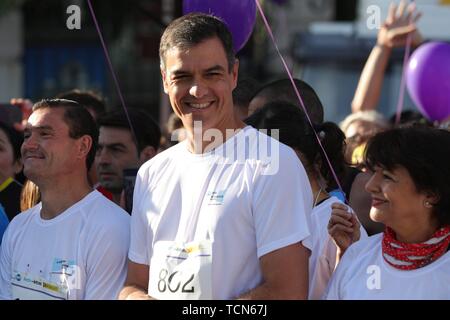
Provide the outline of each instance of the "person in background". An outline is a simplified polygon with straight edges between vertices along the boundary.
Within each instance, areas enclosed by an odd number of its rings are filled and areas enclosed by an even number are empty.
[[[396,47],[405,47],[408,35],[412,35],[412,45],[415,47],[420,45],[423,41],[416,26],[416,22],[420,19],[421,13],[416,12],[416,4],[412,1],[409,5],[405,0],[401,0],[398,6],[393,3],[390,4],[388,15],[378,33],[376,45],[373,48],[361,74],[351,105],[352,113],[356,113],[362,111],[367,111],[376,110],[381,93],[384,78],[386,70],[392,51]]]
[[[33,207],[41,201],[41,197],[39,189],[32,181],[28,180],[27,179],[23,186],[21,194],[20,203],[20,208],[21,212],[25,211]]]
[[[251,100],[254,96],[258,88],[258,84],[256,80],[252,78],[248,77],[243,78],[238,80],[237,87],[233,91],[233,102],[236,109],[236,113],[242,121],[248,117],[248,113],[249,105]]]
[[[9,223],[9,220],[5,212],[3,207],[0,202],[0,250],[1,248],[1,244],[3,236],[4,233]]]
[[[107,113],[98,119],[99,131],[99,141],[96,156],[97,173],[100,185],[113,195],[112,200],[119,205],[124,185],[124,169],[137,169],[144,163],[156,155],[161,137],[161,132],[157,123],[144,111],[137,109],[128,109],[128,114],[132,129],[124,111],[120,110],[109,113]]]
[[[10,221],[20,212],[20,196],[22,185],[15,179],[15,175],[22,171],[22,164],[20,150],[23,139],[22,135],[13,128],[8,126],[0,121],[0,201]]]
[[[362,111],[348,115],[340,124],[340,127],[346,137],[346,146],[345,157],[347,162],[357,166],[360,163],[352,163],[353,154],[357,148],[363,146],[363,149],[369,139],[377,133],[388,129],[390,126],[388,122],[382,114],[374,110]]]
[[[165,143],[165,149],[169,148],[186,139],[186,131],[183,126],[183,124],[181,120],[175,113],[171,113],[166,124]]]
[[[365,299],[369,300],[390,299],[424,300],[433,299],[449,299],[450,295],[450,213],[450,185],[448,181],[450,176],[450,132],[437,129],[411,127],[394,129],[380,133],[369,140],[366,153],[366,164],[372,175],[365,187],[372,197],[371,218],[385,226],[384,232],[356,242],[358,237],[351,225],[350,216],[345,207],[339,206],[334,208],[328,227],[329,232],[339,249],[338,255],[342,258],[335,272],[325,295],[325,299]]]
[[[86,90],[72,89],[72,90],[58,94],[55,98],[62,99],[71,100],[76,102],[85,107],[90,113],[96,122],[106,111],[106,104],[104,99],[98,94],[92,91]]]
[[[272,102],[258,110],[246,119],[246,123],[257,129],[267,129],[270,136],[276,129],[279,135],[278,140],[294,149],[306,170],[314,197],[314,204],[310,219],[311,235],[302,244],[312,252],[309,261],[309,299],[317,300],[321,298],[334,271],[336,264],[337,247],[333,242],[327,231],[327,225],[330,219],[333,205],[337,204],[346,205],[340,200],[326,191],[329,186],[335,186],[336,182],[328,163],[316,139],[313,129],[300,109],[294,105],[284,102]],[[330,122],[326,122],[315,127],[325,151],[338,178],[342,180],[346,165],[344,159],[345,136],[336,124]],[[361,238],[366,238],[367,234],[358,221],[357,217],[353,213],[351,221],[353,227]]]
[[[249,103],[248,112],[248,117],[257,110],[270,102],[279,101],[287,102],[297,106],[302,110],[303,110],[300,104],[299,99],[293,87],[290,79],[281,79],[269,83],[261,87],[255,94]],[[323,106],[317,94],[311,86],[302,80],[298,79],[294,79],[294,82],[302,97],[303,102],[310,118],[314,124],[318,124],[323,123],[324,117]]]

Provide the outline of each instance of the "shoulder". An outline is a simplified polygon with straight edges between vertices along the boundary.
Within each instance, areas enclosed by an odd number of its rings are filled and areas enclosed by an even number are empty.
[[[252,166],[259,172],[266,176],[277,176],[281,178],[297,174],[306,177],[306,174],[303,166],[297,155],[292,148],[265,134],[251,127],[247,127],[245,133],[245,137],[249,140],[248,144],[249,148],[247,160],[249,165]]]
[[[187,152],[186,142],[183,141],[159,153],[152,158],[140,166],[139,172],[141,175],[145,172],[149,171],[153,168],[157,168],[165,165],[171,162],[179,159],[180,155]]]
[[[13,218],[9,223],[5,232],[5,237],[12,241],[21,234],[25,232],[35,218],[36,215],[40,213],[41,204],[40,203],[35,206],[27,210],[20,213]]]
[[[38,203],[38,204],[31,208],[20,213],[13,218],[9,224],[9,228],[17,228],[21,226],[23,226],[29,223],[36,215],[40,213],[41,205],[41,203]]]
[[[345,253],[343,257],[342,261],[347,260],[347,261],[352,260],[353,263],[356,263],[362,259],[368,256],[373,257],[378,251],[380,247],[382,239],[383,233],[379,233],[367,238],[361,239],[350,246]]]
[[[86,215],[90,226],[96,229],[109,230],[107,229],[122,230],[126,230],[129,228],[130,218],[129,214],[124,210],[113,202],[105,197],[95,189],[90,196],[83,205],[82,208]]]

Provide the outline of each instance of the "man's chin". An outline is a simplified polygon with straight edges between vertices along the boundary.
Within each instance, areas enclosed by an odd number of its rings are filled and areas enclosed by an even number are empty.
[[[120,194],[122,191],[122,186],[119,186],[115,184],[113,184],[106,182],[100,182],[100,186],[102,187],[109,192],[113,194]]]

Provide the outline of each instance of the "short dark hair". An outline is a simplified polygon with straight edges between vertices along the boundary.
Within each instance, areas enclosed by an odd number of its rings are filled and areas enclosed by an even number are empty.
[[[432,127],[433,123],[424,117],[420,112],[411,110],[405,110],[401,112],[400,116],[400,120],[398,124],[396,123],[396,119],[397,115],[393,114],[389,119],[389,123],[393,126],[399,127],[422,126]]]
[[[74,89],[60,94],[56,98],[70,100],[77,102],[81,105],[89,109],[92,109],[96,115],[98,117],[105,113],[106,107],[104,99],[98,94],[92,91],[82,91],[78,89]]]
[[[315,126],[313,130],[303,111],[288,102],[276,101],[263,106],[245,120],[246,123],[258,129],[279,129],[279,141],[302,153],[308,162],[303,164],[308,171],[312,171],[315,164],[319,166],[320,173],[327,183],[328,188],[335,188],[337,184],[323,152],[320,147],[315,136],[314,129],[318,133],[325,151],[334,169],[339,180],[342,181],[345,170],[344,150],[345,146],[345,135],[335,123],[327,122]]]
[[[69,130],[69,136],[73,139],[77,139],[85,135],[91,136],[92,141],[92,145],[86,158],[86,169],[89,171],[95,158],[98,141],[99,132],[95,120],[86,108],[75,101],[63,99],[43,99],[33,105],[33,112],[40,109],[52,108],[63,108],[64,112],[63,119],[68,126]]]
[[[450,132],[445,130],[423,127],[411,127],[407,128],[399,128],[393,129],[379,133],[370,139],[366,148],[365,158],[366,164],[372,170],[377,166],[390,170],[400,167],[406,168],[415,185],[418,192],[428,192],[436,196],[438,200],[433,206],[434,212],[440,224],[443,225],[450,224],[450,186],[449,182],[450,172]]]
[[[18,131],[4,123],[0,121],[0,129],[4,132],[8,139],[12,147],[13,151],[14,162],[20,159],[21,159],[21,146],[23,142],[23,135],[18,132]]]
[[[159,147],[161,136],[161,131],[159,126],[157,123],[149,114],[142,110],[130,108],[127,109],[133,130],[131,131],[130,124],[127,116],[123,110],[118,110],[105,114],[99,118],[98,123],[99,127],[113,127],[127,129],[133,134],[134,131],[135,136],[132,140],[136,139],[136,146],[139,154],[146,146],[153,146],[156,151]]]
[[[259,87],[258,83],[255,79],[248,77],[240,78],[239,77],[236,88],[233,91],[233,100],[235,107],[248,109],[248,106],[252,98],[255,94]]]
[[[165,30],[161,38],[159,53],[161,66],[165,68],[165,59],[167,51],[173,48],[187,49],[199,44],[205,40],[217,37],[222,44],[228,61],[229,72],[231,72],[232,68],[235,63],[235,53],[233,47],[232,35],[224,22],[220,18],[201,13],[190,13],[172,21]]]
[[[281,79],[269,83],[261,87],[254,95],[252,99],[259,97],[266,99],[266,103],[277,101],[283,101],[288,102],[297,106],[303,111],[296,93],[293,88],[292,83],[290,79]],[[313,123],[318,124],[322,123],[324,120],[324,115],[323,106],[318,96],[312,87],[304,81],[299,79],[294,79],[294,82],[301,96],[306,109],[310,118]]]

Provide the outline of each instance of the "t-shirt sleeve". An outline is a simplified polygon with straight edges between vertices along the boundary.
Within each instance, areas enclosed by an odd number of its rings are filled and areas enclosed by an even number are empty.
[[[257,253],[259,257],[276,250],[289,245],[300,242],[309,236],[309,232],[308,220],[312,209],[312,194],[309,182],[307,178],[306,173],[300,161],[292,150],[281,144],[279,155],[275,155],[270,162],[264,164],[260,164],[259,172],[256,173],[254,191],[252,201],[252,212],[255,226],[257,246]]]
[[[131,239],[128,257],[133,262],[141,264],[149,265],[148,246],[149,246],[148,239],[149,226],[146,217],[146,213],[143,207],[143,202],[144,198],[148,192],[149,188],[147,181],[148,169],[147,171],[144,166],[139,172],[136,180],[133,197],[133,209],[131,217]]]
[[[87,257],[86,284],[84,299],[89,300],[116,300],[125,282],[127,270],[127,254],[129,246],[129,238],[130,234],[129,221],[129,217],[123,213],[124,217],[115,221],[107,228],[103,228],[96,233],[94,238],[90,242],[89,247],[92,248]]]
[[[2,243],[0,249],[0,300],[8,300],[12,299],[11,276],[11,258],[12,250],[11,245],[12,247],[11,239],[9,235],[9,227],[3,235]]]
[[[325,293],[322,298],[324,300],[340,300],[344,298],[342,296],[343,284],[347,282],[344,279],[347,273],[349,267],[355,257],[354,251],[354,247],[350,246],[344,254],[333,274],[331,278]]]

